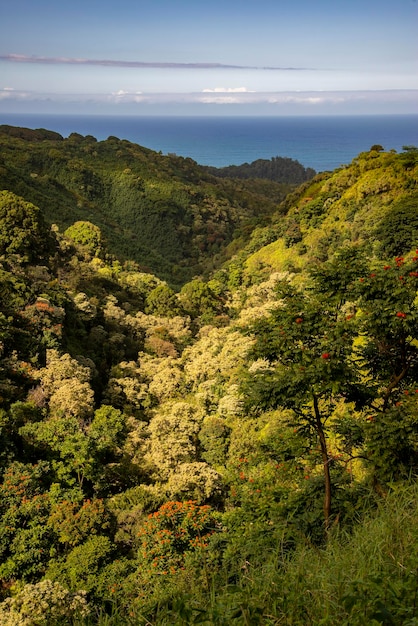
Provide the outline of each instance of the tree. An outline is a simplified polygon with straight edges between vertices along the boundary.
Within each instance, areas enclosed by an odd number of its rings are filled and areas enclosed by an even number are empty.
[[[39,208],[8,191],[0,191],[0,255],[18,255],[21,261],[28,263],[45,257],[48,251],[52,249],[49,229]]]
[[[192,318],[202,317],[206,321],[211,319],[223,311],[223,303],[219,295],[213,290],[209,284],[200,279],[195,279],[183,286],[180,292],[179,299],[185,310]]]
[[[109,513],[106,509],[103,500],[97,498],[92,500],[88,499],[81,504],[67,499],[60,501],[53,506],[48,521],[49,526],[52,527],[57,537],[57,543],[73,547],[80,544],[91,536],[100,534],[110,526]]]
[[[57,581],[64,585],[75,593],[80,587],[88,593],[94,592],[100,584],[100,575],[103,570],[105,565],[110,562],[115,549],[115,547],[107,536],[93,534],[84,542],[74,547],[64,558],[51,561],[45,577]]]
[[[385,411],[400,399],[400,394],[417,381],[418,371],[418,311],[417,300],[418,276],[418,249],[416,255],[408,260],[398,256],[390,263],[380,263],[368,275],[360,277],[357,282],[360,328],[365,340],[358,346],[357,351],[375,382],[375,392],[379,410]]]
[[[90,615],[91,608],[87,603],[85,590],[71,593],[64,587],[57,582],[46,579],[35,584],[27,584],[21,588],[15,596],[8,598],[0,604],[0,621],[3,626],[25,626],[69,623],[68,619],[78,621]]]
[[[150,434],[150,449],[149,460],[156,466],[159,476],[165,479],[183,463],[189,463],[197,460],[198,442],[197,436],[202,418],[201,410],[182,400],[176,402],[168,402],[161,406],[158,412],[152,419],[149,426]]]
[[[89,427],[88,432],[89,437],[94,444],[95,452],[99,454],[114,453],[122,446],[126,438],[127,430],[126,418],[121,411],[111,406],[103,405],[95,411],[93,420]]]
[[[47,366],[40,371],[41,382],[43,390],[49,399],[49,407],[52,415],[59,416],[76,416],[82,422],[91,418],[93,410],[94,395],[89,383],[91,376],[91,369],[82,365],[68,354],[60,355],[57,350],[52,349],[47,351]]]
[[[210,506],[206,505],[199,506],[192,500],[183,502],[168,501],[155,512],[150,514],[142,526],[139,533],[140,544],[138,552],[138,560],[141,566],[140,574],[146,579],[147,575],[151,580],[157,574],[164,575],[175,574],[177,570],[184,567],[186,557],[189,554],[207,549],[210,536],[216,531],[217,527],[215,517]]]
[[[418,252],[409,258],[397,257],[390,263],[373,261],[372,266],[353,249],[348,248],[339,252],[334,258],[311,271],[311,289],[302,294],[287,286],[280,291],[281,305],[270,317],[255,326],[257,337],[256,354],[267,359],[273,367],[255,376],[248,394],[254,393],[263,408],[278,406],[289,408],[312,428],[319,440],[323,459],[326,495],[325,518],[329,517],[331,484],[326,447],[326,423],[338,401],[354,402],[355,409],[364,412],[364,421],[349,420],[333,425],[352,455],[354,446],[369,464],[375,485],[416,473],[418,466],[418,431],[414,413],[416,409],[415,387],[418,381],[418,315],[417,304]]]
[[[282,283],[278,289],[279,306],[266,318],[257,322],[252,328],[256,338],[254,357],[268,360],[270,368],[260,369],[250,376],[245,390],[249,398],[249,404],[263,410],[279,407],[291,409],[297,420],[297,427],[307,436],[311,446],[319,443],[324,479],[324,501],[323,505],[325,529],[329,530],[332,510],[332,487],[330,467],[332,461],[327,443],[327,424],[340,397],[352,398],[358,377],[353,357],[352,343],[355,335],[355,324],[338,305],[324,301],[313,293],[299,292],[287,283]]]
[[[170,477],[167,484],[167,491],[171,499],[174,498],[184,500],[191,497],[196,503],[200,504],[216,496],[221,494],[222,484],[222,480],[220,474],[205,462],[193,462],[191,463],[182,463],[177,466],[175,472]]]
[[[42,450],[44,455],[51,458],[51,468],[54,472],[57,481],[68,488],[77,485],[82,488],[86,478],[90,478],[92,474],[92,468],[94,461],[90,447],[90,443],[79,420],[73,415],[54,416],[42,421],[26,424],[19,429],[19,433],[26,444],[32,447],[37,451]]]
[[[46,460],[32,465],[14,461],[6,468],[0,488],[0,581],[6,582],[20,579],[26,582],[36,579],[44,572],[48,558],[53,532],[47,523],[50,509],[50,499],[46,489],[50,467]]]
[[[362,340],[356,347],[356,351],[373,395],[366,437],[366,451],[373,463],[374,481],[386,483],[418,472],[418,436],[416,387],[418,382],[418,249],[414,257],[397,257],[390,262],[376,264],[372,271],[358,278],[357,283],[359,311],[358,315]]]
[[[100,228],[88,221],[78,221],[66,229],[64,233],[66,237],[72,240],[82,248],[88,258],[92,258],[100,255],[103,251],[103,237]]]
[[[384,255],[389,257],[402,254],[412,249],[418,240],[418,193],[403,199],[398,202],[393,204],[381,220],[376,229],[376,235],[379,241]]]
[[[174,317],[181,314],[182,310],[178,299],[174,291],[166,284],[162,283],[153,289],[146,297],[146,313],[152,314],[158,316]]]

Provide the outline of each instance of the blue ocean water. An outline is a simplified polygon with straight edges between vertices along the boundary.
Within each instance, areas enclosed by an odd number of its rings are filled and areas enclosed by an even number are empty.
[[[361,152],[369,149],[373,144],[380,144],[387,150],[401,151],[404,145],[418,145],[418,115],[281,117],[199,117],[85,116],[10,114],[2,113],[0,117],[0,124],[8,124],[30,128],[45,128],[56,131],[65,137],[74,132],[84,135],[92,135],[101,141],[111,135],[136,143],[164,154],[171,153],[191,158],[200,164],[220,167],[233,164],[237,165],[261,158],[268,159],[277,156],[294,158],[307,167],[311,167],[318,171],[331,170],[348,163]]]

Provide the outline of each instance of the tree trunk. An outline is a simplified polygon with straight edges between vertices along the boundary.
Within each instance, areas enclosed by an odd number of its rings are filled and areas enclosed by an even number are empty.
[[[330,522],[331,510],[332,494],[330,470],[329,464],[330,461],[327,448],[327,444],[324,430],[319,409],[317,396],[314,393],[313,397],[315,420],[315,429],[317,433],[320,445],[323,467],[325,485],[324,504],[324,513],[325,531],[328,533]]]

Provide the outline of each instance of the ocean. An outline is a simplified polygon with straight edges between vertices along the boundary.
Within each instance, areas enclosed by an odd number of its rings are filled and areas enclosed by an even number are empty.
[[[74,132],[84,135],[92,135],[101,141],[112,135],[130,141],[164,154],[172,153],[195,160],[199,164],[219,167],[252,162],[257,159],[269,159],[276,156],[294,158],[306,167],[311,167],[319,172],[333,169],[349,163],[361,152],[369,150],[372,145],[379,144],[386,150],[401,151],[404,145],[418,145],[418,115],[281,117],[173,117],[53,115],[8,114],[0,113],[0,123],[31,128],[44,128],[58,132],[65,137]]]

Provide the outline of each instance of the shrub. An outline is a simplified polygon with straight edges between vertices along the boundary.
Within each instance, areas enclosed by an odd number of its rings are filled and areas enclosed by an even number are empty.
[[[26,584],[16,596],[7,599],[0,604],[0,623],[4,626],[54,626],[72,623],[73,618],[84,618],[89,614],[90,610],[84,590],[72,593],[60,584],[47,579],[35,584]]]

